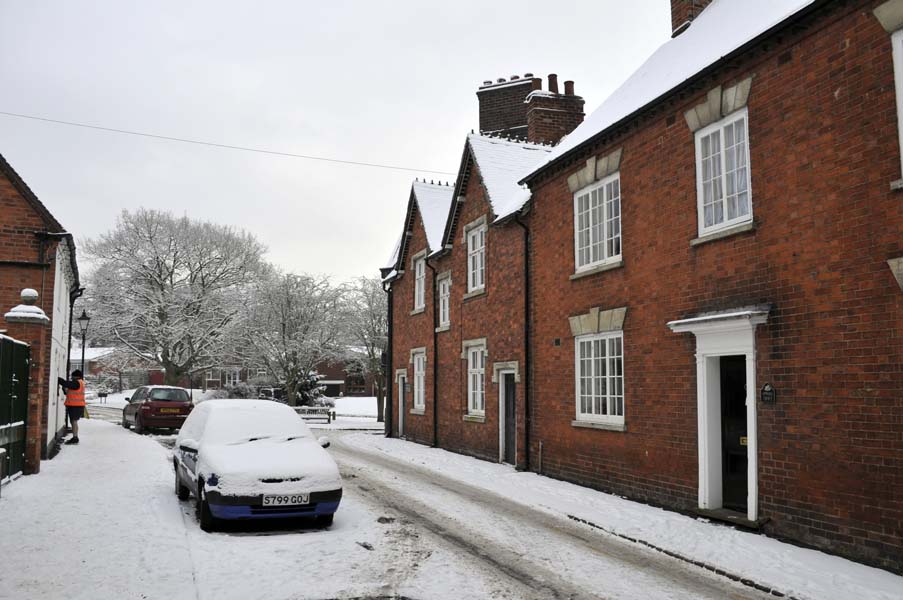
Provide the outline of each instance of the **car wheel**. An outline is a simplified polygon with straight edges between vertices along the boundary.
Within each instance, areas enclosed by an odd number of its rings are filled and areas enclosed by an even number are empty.
[[[203,481],[198,481],[197,515],[201,529],[206,532],[211,532],[214,528],[214,519],[204,492]]]
[[[332,525],[334,520],[334,514],[330,514],[328,515],[321,515],[316,518],[316,525],[319,527],[328,527]]]
[[[182,483],[178,473],[178,464],[174,462],[175,484],[175,492],[179,500],[184,501],[189,499],[190,493],[189,488]]]
[[[137,434],[143,434],[145,430],[145,428],[142,422],[140,417],[136,417],[135,421],[134,430]]]
[[[121,423],[122,427],[127,429],[131,429],[126,418],[125,413],[124,411],[123,413]]]

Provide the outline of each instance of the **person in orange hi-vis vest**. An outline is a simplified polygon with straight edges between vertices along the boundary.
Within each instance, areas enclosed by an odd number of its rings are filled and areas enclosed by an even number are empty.
[[[70,421],[73,435],[65,444],[70,445],[79,443],[78,426],[78,421],[84,416],[85,406],[85,384],[81,370],[74,370],[71,374],[71,380],[67,380],[63,378],[58,378],[58,384],[64,388],[66,398],[65,403],[66,411]]]

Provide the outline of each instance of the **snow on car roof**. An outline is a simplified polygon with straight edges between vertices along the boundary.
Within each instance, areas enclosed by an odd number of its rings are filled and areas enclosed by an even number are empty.
[[[284,404],[267,400],[223,399],[207,400],[202,405],[211,414],[203,432],[204,440],[216,443],[228,443],[255,436],[303,435],[310,435],[308,427],[292,408]]]
[[[814,0],[714,0],[690,25],[687,30],[663,44],[616,90],[547,156],[533,165],[531,170],[522,172],[523,179],[528,179],[548,164],[563,156],[672,90],[722,58],[730,54],[813,3]]]

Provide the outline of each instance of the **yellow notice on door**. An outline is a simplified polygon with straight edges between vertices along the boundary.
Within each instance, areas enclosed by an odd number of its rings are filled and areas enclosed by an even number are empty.
[[[748,444],[748,438],[745,436],[741,437],[740,438],[740,445],[743,446],[747,446]]]

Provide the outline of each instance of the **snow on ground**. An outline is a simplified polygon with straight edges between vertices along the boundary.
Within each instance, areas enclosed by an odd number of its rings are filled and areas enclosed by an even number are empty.
[[[644,541],[693,560],[701,561],[796,597],[815,600],[899,600],[903,595],[903,577],[813,550],[801,548],[766,537],[655,508],[618,497],[530,473],[516,472],[511,468],[400,440],[365,434],[348,434],[341,439],[343,444],[363,451],[386,455],[416,465],[424,466],[442,475],[497,493],[517,502],[565,519],[571,516],[588,521],[610,532]]]
[[[334,398],[336,415],[339,417],[371,417],[375,418],[377,415],[377,402],[375,397],[350,397],[344,397]]]
[[[109,406],[115,408],[123,408],[127,403],[126,398],[131,397],[137,388],[135,388],[116,393],[111,393],[103,401],[89,390],[86,396],[86,405],[92,405]]]
[[[295,522],[230,526],[210,535],[198,529],[192,502],[179,502],[174,493],[171,454],[151,437],[138,435],[112,424],[91,419],[81,422],[81,445],[65,447],[54,460],[42,462],[41,474],[20,478],[3,488],[0,494],[0,514],[8,525],[0,538],[0,600],[28,600],[48,597],[81,600],[115,599],[218,600],[261,598],[272,600],[371,597],[395,594],[402,582],[424,599],[489,598],[486,579],[472,577],[473,565],[458,559],[438,538],[425,536],[399,520],[385,518],[378,503],[347,490],[332,527],[322,531]]]
[[[312,429],[333,430],[359,430],[380,431],[384,430],[384,423],[376,422],[377,412],[377,402],[375,397],[334,397],[336,418],[329,424],[317,421],[309,421],[309,425]]]

